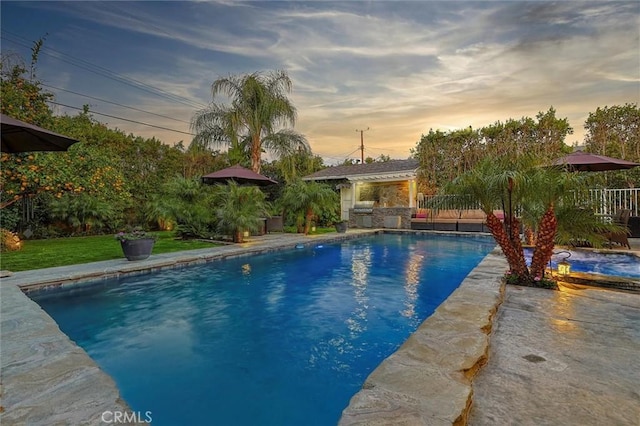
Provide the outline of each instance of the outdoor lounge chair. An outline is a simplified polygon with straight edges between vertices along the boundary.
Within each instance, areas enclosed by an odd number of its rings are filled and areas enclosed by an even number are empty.
[[[624,230],[616,232],[611,232],[605,233],[605,236],[609,242],[611,248],[614,242],[620,245],[629,249],[631,248],[628,240],[628,236],[630,232],[628,228],[628,223],[631,211],[628,209],[620,209],[613,217],[613,223],[614,223],[624,228]]]

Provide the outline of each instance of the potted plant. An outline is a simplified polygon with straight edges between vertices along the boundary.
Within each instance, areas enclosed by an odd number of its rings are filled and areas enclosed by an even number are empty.
[[[130,261],[142,260],[147,258],[150,256],[156,239],[154,235],[149,234],[140,228],[135,228],[127,232],[122,231],[115,235],[115,237],[120,243],[125,257]]]
[[[337,222],[335,224],[336,231],[339,233],[344,233],[347,231],[348,227],[348,221],[344,220]]]

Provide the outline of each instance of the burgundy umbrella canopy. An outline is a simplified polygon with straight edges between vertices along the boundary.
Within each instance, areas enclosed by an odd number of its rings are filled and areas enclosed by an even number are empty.
[[[581,151],[576,151],[558,159],[553,162],[553,166],[559,166],[564,167],[569,171],[584,171],[591,172],[628,169],[639,166],[640,164],[628,161]]]
[[[203,176],[202,179],[203,183],[207,184],[222,183],[226,183],[229,181],[234,181],[240,184],[247,184],[252,185],[265,186],[273,184],[277,184],[277,182],[265,176],[254,172],[239,165],[235,165]]]
[[[78,142],[77,140],[13,118],[1,113],[1,138],[0,151],[4,153],[13,153],[37,151],[66,151],[73,144]]]

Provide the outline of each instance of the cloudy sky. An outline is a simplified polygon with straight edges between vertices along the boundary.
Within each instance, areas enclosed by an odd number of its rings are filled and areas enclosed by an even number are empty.
[[[640,2],[560,1],[466,1],[239,2],[227,0],[212,2],[117,1],[107,2],[17,2],[1,1],[2,55],[16,51],[28,61],[32,42],[46,35],[36,74],[61,104],[76,107],[89,104],[98,120],[128,132],[147,137],[155,136],[169,144],[191,141],[189,122],[194,113],[211,102],[210,84],[220,76],[278,69],[286,70],[294,83],[290,98],[299,111],[296,129],[307,136],[314,152],[331,164],[350,158],[359,158],[360,130],[364,130],[365,156],[377,157],[382,154],[403,159],[429,129],[452,130],[471,126],[475,128],[512,118],[531,117],[554,106],[558,117],[568,119],[574,130],[565,143],[582,142],[586,117],[598,107],[640,102]],[[55,112],[74,114],[78,111],[58,105]]]

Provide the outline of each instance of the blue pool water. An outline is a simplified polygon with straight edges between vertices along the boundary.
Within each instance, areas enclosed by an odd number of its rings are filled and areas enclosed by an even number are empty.
[[[310,248],[235,258],[191,267],[121,279],[71,294],[36,294],[32,297],[55,319],[63,331],[78,344],[114,379],[133,411],[152,412],[153,425],[327,425],[334,424],[371,371],[417,328],[496,244],[489,238],[384,234],[373,237]]]

